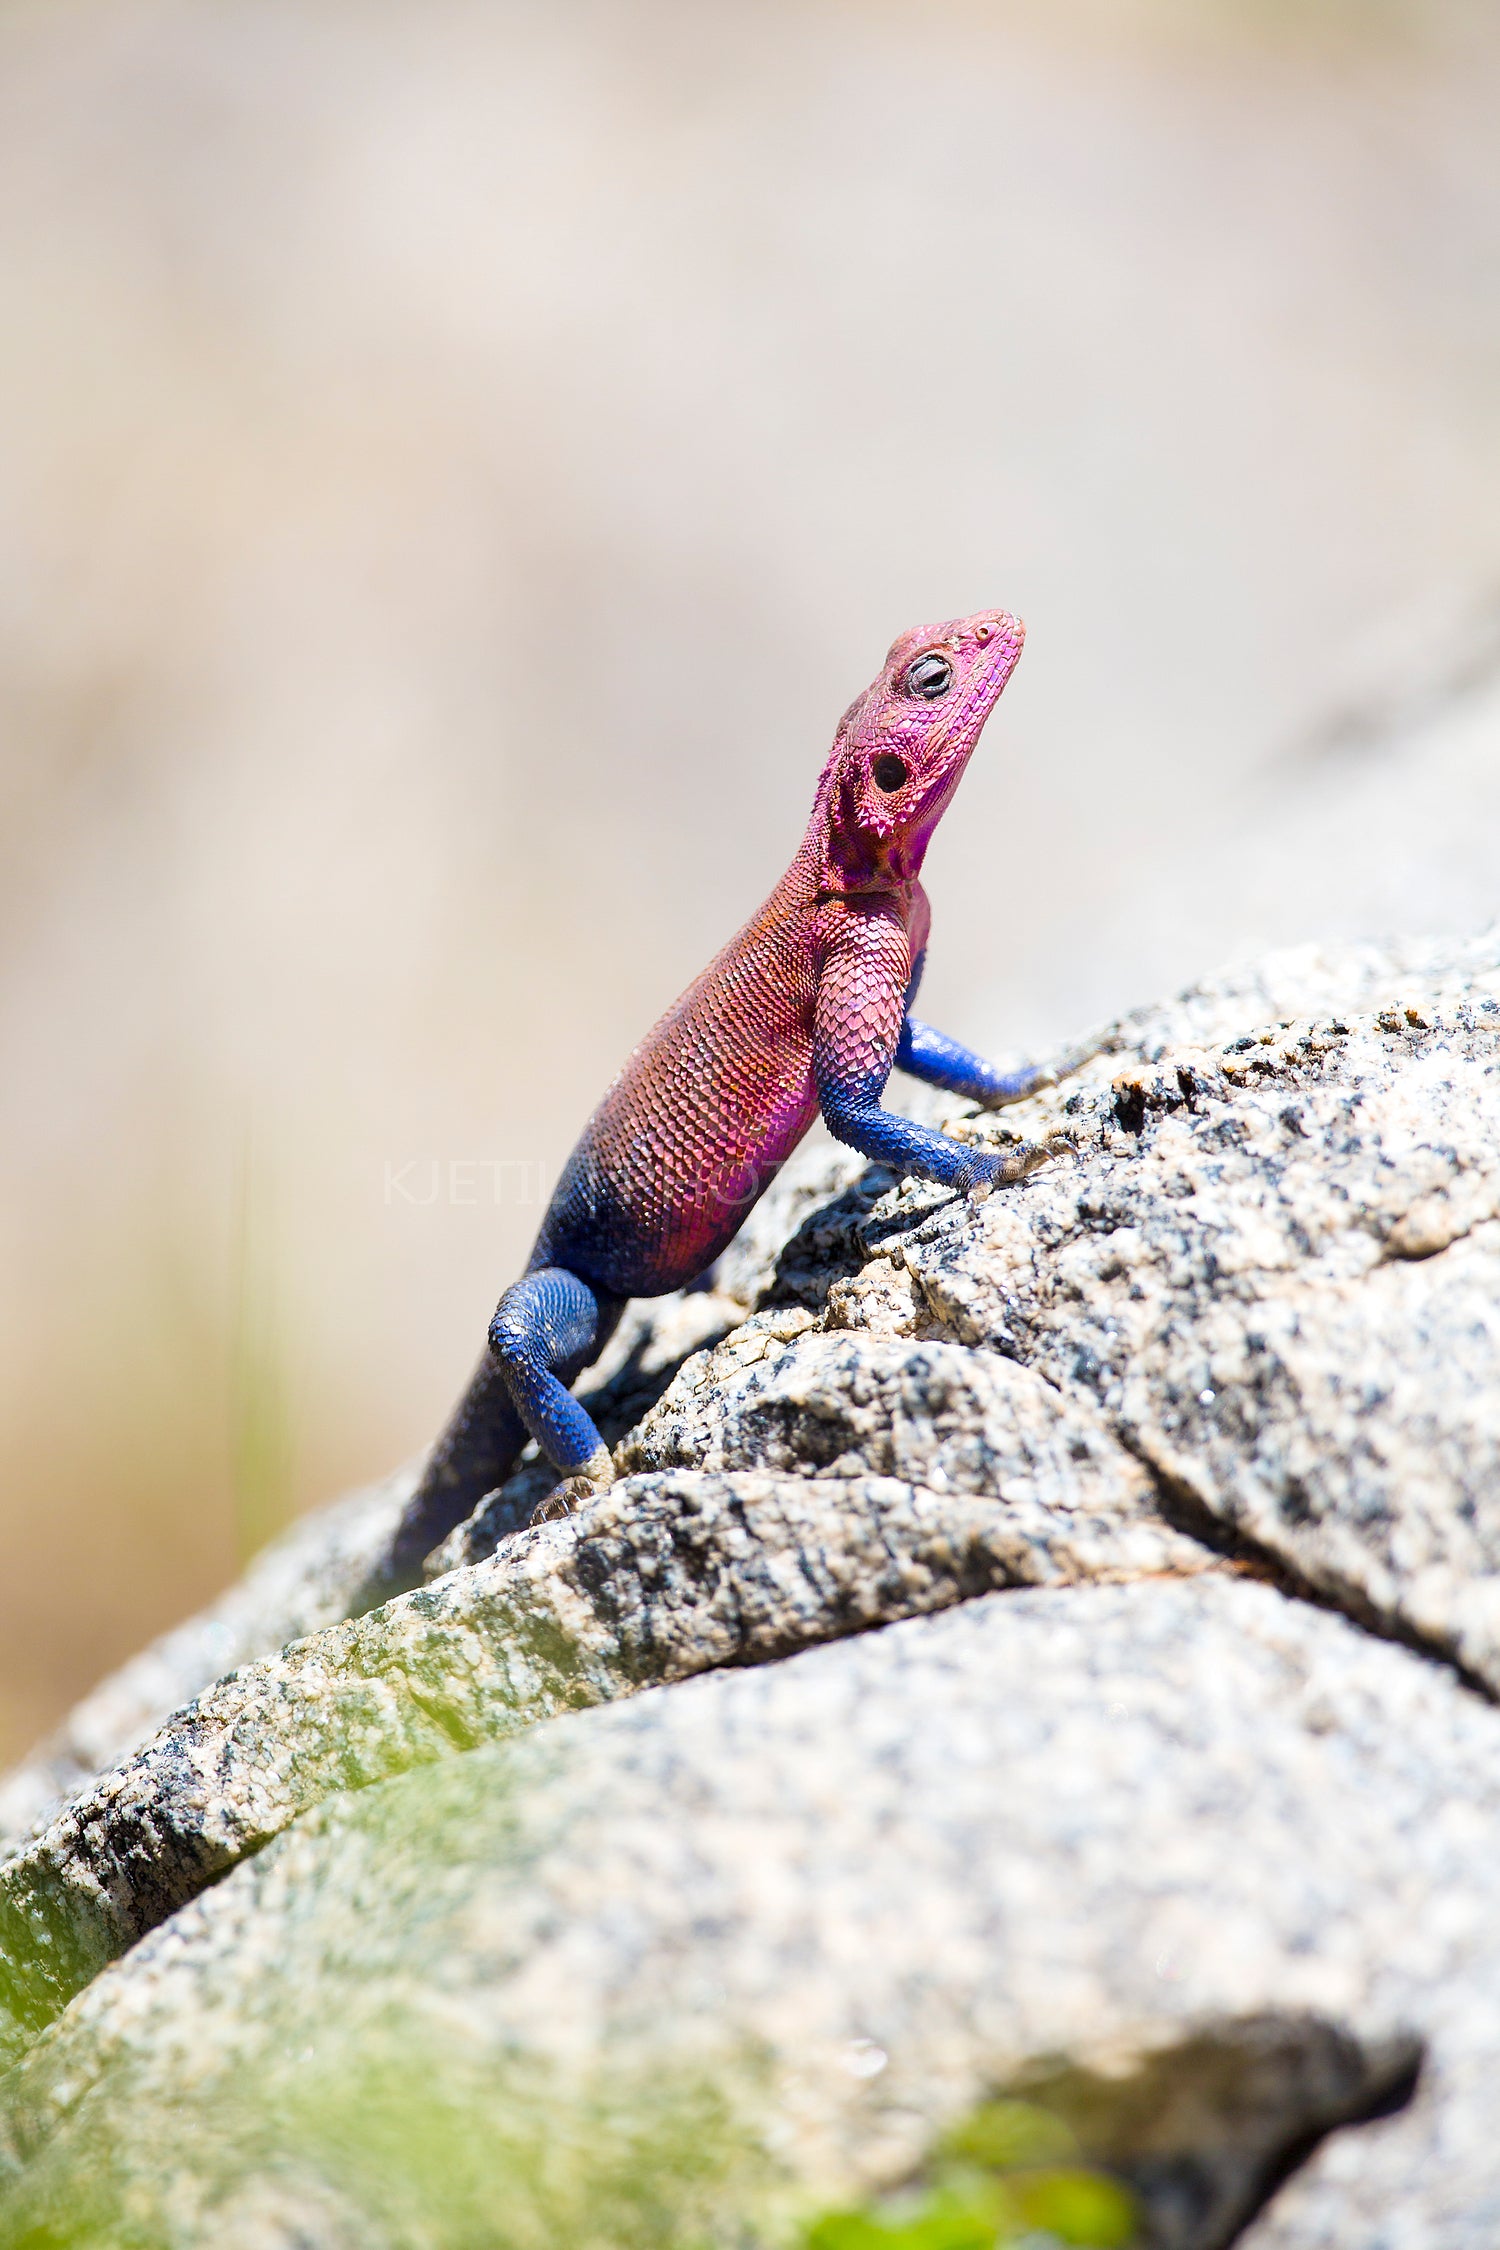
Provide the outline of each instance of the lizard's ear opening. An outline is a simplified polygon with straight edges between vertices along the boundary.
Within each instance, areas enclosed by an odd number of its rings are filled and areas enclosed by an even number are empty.
[[[894,754],[887,753],[879,756],[873,761],[872,774],[877,786],[883,793],[890,794],[902,788],[909,779],[909,771],[904,761]]]

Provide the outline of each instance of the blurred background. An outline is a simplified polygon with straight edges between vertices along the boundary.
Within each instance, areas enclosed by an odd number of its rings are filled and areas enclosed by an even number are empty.
[[[577,1128],[627,1049],[782,871],[838,716],[903,627],[998,602],[1028,617],[1030,648],[928,865],[936,912],[928,1013],[996,1053],[1042,1046],[1254,946],[1354,931],[1475,927],[1500,907],[1500,15],[1462,0],[884,0],[7,0],[0,8],[0,1754],[18,1751],[96,1675],[216,1589],[290,1515],[420,1448],[447,1410]]]

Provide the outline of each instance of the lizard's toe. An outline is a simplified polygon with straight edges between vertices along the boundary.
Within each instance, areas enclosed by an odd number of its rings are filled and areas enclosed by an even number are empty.
[[[587,1500],[610,1488],[614,1481],[613,1462],[608,1450],[602,1446],[580,1472],[563,1479],[538,1503],[529,1520],[531,1525],[565,1519]]]

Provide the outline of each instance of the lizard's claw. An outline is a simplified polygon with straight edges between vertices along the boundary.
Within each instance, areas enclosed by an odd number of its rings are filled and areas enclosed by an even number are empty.
[[[1051,1066],[1054,1082],[1070,1076],[1094,1059],[1128,1050],[1130,1043],[1117,1029],[1111,1028],[1100,1032],[1062,1051]]]
[[[965,1191],[970,1202],[977,1205],[985,1200],[995,1186],[1015,1184],[1045,1163],[1060,1155],[1076,1153],[1077,1143],[1066,1131],[1053,1131],[1040,1142],[1022,1141],[1002,1151],[976,1151],[972,1164],[973,1176],[966,1184]]]
[[[537,1504],[528,1522],[533,1526],[569,1517],[587,1500],[608,1489],[614,1481],[613,1462],[608,1449],[601,1447],[579,1472],[562,1480]]]

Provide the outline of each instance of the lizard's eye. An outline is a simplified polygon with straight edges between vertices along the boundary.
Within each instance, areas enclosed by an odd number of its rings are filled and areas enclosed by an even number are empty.
[[[907,765],[895,754],[882,754],[874,760],[872,768],[873,778],[882,792],[891,794],[903,787],[909,778]]]
[[[953,683],[953,668],[946,658],[933,651],[916,658],[906,671],[903,682],[906,692],[923,700],[934,701],[945,695]]]

